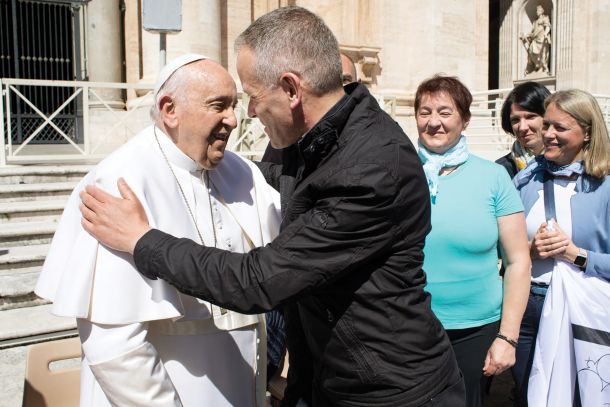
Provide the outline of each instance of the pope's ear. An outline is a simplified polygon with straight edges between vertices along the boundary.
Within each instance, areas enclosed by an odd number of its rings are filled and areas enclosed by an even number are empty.
[[[301,78],[293,72],[284,72],[280,77],[279,84],[287,96],[290,102],[291,109],[293,109],[300,105],[301,101],[303,88],[302,87]]]
[[[176,113],[176,107],[173,99],[170,96],[166,95],[162,96],[158,102],[159,104],[160,117],[163,122],[166,126],[170,128],[174,128],[178,126],[178,121]]]

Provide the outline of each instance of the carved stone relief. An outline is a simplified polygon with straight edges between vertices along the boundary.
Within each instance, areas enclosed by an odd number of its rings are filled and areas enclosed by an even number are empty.
[[[379,56],[380,48],[376,47],[342,46],[340,48],[342,53],[350,57],[355,62],[358,77],[362,83],[373,85],[377,83],[377,77],[381,72],[381,66]]]

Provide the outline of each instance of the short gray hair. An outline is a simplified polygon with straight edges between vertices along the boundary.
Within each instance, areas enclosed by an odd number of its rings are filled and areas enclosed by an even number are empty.
[[[159,102],[163,96],[169,96],[175,100],[184,101],[186,98],[186,91],[187,85],[196,79],[197,74],[197,70],[189,69],[190,63],[179,68],[169,77],[161,87],[156,95],[153,106],[151,106],[150,112],[150,117],[155,123],[160,117]]]
[[[292,72],[300,76],[314,94],[321,95],[334,91],[342,87],[341,65],[338,42],[332,32],[319,16],[301,7],[295,6],[290,6],[277,9],[262,16],[256,20],[236,39],[235,46],[236,53],[243,47],[251,48],[256,57],[255,70],[257,79],[267,86],[277,85],[279,77],[285,72]]]

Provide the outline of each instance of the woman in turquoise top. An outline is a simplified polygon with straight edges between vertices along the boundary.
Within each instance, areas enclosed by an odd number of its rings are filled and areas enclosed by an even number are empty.
[[[429,184],[432,206],[432,230],[426,239],[424,267],[428,280],[427,289],[432,295],[432,308],[448,333],[465,380],[468,406],[482,406],[482,383],[484,376],[496,375],[513,366],[520,324],[529,294],[530,260],[522,202],[505,170],[499,165],[469,154],[463,132],[469,123],[472,98],[470,91],[455,77],[436,76],[420,84],[416,93],[415,110],[419,139],[419,152]],[[499,241],[506,272],[503,280],[499,274],[497,257]]]

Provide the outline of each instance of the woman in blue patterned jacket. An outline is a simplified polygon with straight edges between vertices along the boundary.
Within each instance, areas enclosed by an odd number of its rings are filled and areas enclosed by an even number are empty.
[[[535,341],[545,296],[556,260],[562,260],[577,265],[588,276],[610,279],[610,180],[610,142],[607,129],[599,105],[593,96],[583,90],[557,91],[545,101],[545,113],[542,132],[545,152],[518,174],[514,180],[524,204],[532,257],[532,283],[529,301],[522,321],[517,352],[517,360],[513,370],[515,377],[520,405],[526,405],[527,385],[534,353]],[[545,180],[553,184],[556,217],[550,223],[546,220],[543,188]]]

